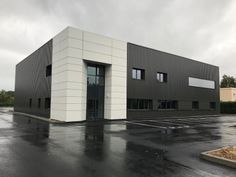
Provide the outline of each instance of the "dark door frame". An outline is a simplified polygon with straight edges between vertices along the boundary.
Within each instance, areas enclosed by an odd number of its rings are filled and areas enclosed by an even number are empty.
[[[104,98],[105,92],[105,65],[87,63],[87,92],[86,115],[86,120],[89,121],[93,121],[104,120],[104,108],[105,96]]]

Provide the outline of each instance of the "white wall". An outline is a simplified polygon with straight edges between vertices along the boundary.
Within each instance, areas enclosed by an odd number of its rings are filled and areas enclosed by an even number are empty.
[[[72,27],[68,27],[53,38],[52,76],[52,84],[51,107],[51,119],[69,122],[72,121],[81,121],[86,120],[86,105],[87,83],[87,70],[86,61],[98,62],[102,64],[106,64],[105,83],[105,108],[104,115],[105,119],[126,119],[127,81],[127,43],[107,37],[73,28]]]
[[[220,101],[226,102],[229,101],[236,101],[236,88],[220,88]]]

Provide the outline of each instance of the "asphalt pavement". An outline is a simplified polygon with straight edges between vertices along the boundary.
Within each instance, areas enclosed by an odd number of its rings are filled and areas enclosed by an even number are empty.
[[[172,119],[166,118],[147,120],[86,123],[52,124],[20,115],[15,115],[6,108],[0,108],[0,177],[91,177],[164,177],[224,177],[236,177],[236,169],[226,167],[205,161],[198,158],[201,152],[210,150],[230,145],[236,145],[236,116],[202,117],[193,118],[185,117]]]

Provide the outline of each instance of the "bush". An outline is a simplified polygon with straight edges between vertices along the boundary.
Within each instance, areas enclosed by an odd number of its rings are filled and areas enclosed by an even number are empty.
[[[226,114],[236,114],[236,102],[222,102],[220,103],[221,113]]]

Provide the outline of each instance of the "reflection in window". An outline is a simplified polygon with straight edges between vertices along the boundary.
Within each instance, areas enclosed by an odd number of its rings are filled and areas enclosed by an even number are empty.
[[[101,86],[105,85],[105,78],[100,76],[97,76],[96,79],[96,85],[101,85]]]
[[[87,69],[87,75],[91,75],[95,76],[96,74],[96,67],[88,66]]]
[[[88,74],[87,79],[87,84],[90,85],[95,85],[104,86],[105,84],[105,80],[104,75],[105,77],[105,67],[101,66],[88,66],[87,73],[88,71],[87,76]]]
[[[87,77],[88,81],[88,85],[96,85],[96,77],[94,76],[89,76]]]

